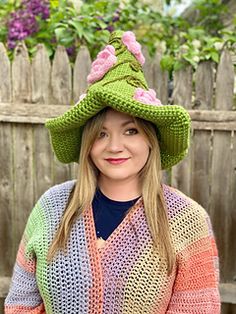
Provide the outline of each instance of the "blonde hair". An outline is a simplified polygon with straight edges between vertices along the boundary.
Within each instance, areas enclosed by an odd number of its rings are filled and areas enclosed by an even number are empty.
[[[175,263],[175,254],[173,249],[167,215],[167,211],[162,187],[160,151],[155,127],[151,122],[138,118],[134,118],[137,128],[147,137],[150,147],[150,152],[148,160],[144,167],[140,173],[140,177],[142,184],[142,195],[147,222],[152,236],[154,249],[158,249],[160,256],[166,260],[169,275]],[[101,130],[107,109],[107,107],[95,116],[87,121],[83,131],[78,171],[78,175],[77,182],[71,194],[60,224],[48,252],[48,261],[51,261],[53,257],[59,249],[66,250],[66,245],[72,226],[75,221],[92,202],[95,192],[97,184],[98,171],[94,165],[90,157],[90,151],[99,131]]]

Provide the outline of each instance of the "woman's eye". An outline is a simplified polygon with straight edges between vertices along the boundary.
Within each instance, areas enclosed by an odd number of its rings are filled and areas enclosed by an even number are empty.
[[[104,132],[100,132],[98,136],[98,138],[102,138],[105,137],[106,133]]]
[[[128,135],[133,135],[138,133],[138,130],[135,128],[130,128],[132,129],[129,129],[124,133]]]

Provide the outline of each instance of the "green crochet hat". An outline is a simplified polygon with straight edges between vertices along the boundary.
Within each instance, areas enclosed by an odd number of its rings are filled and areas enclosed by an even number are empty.
[[[98,55],[96,60],[92,64],[91,72],[88,77],[89,86],[86,93],[81,96],[79,102],[61,116],[47,121],[46,126],[50,132],[51,140],[54,151],[59,161],[63,163],[78,162],[79,158],[82,132],[86,121],[95,115],[105,107],[110,107],[121,112],[150,121],[156,125],[157,129],[157,134],[160,146],[162,169],[170,168],[184,158],[187,152],[189,143],[190,125],[190,118],[188,113],[183,107],[175,105],[162,105],[160,101],[156,98],[156,94],[154,90],[148,88],[147,83],[144,77],[142,66],[145,60],[142,54],[140,44],[136,41],[135,36],[132,32],[125,32],[117,31],[112,33],[108,44]]]

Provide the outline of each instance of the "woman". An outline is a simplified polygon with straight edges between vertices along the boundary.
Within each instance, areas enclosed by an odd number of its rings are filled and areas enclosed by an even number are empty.
[[[49,129],[55,154],[60,161],[66,163],[79,160],[78,180],[60,184],[49,189],[40,199],[30,215],[20,246],[14,271],[11,288],[5,303],[5,313],[39,313],[56,314],[125,313],[130,314],[199,313],[220,314],[220,301],[218,289],[218,257],[209,217],[202,207],[179,191],[163,184],[161,180],[161,169],[169,168],[179,162],[186,155],[189,139],[190,120],[187,112],[181,106],[163,106],[157,98],[153,90],[148,89],[141,67],[145,61],[140,46],[136,41],[133,32],[116,32],[111,35],[109,43],[93,63],[91,72],[87,79],[90,85],[86,93],[75,106],[62,116],[48,121],[46,125]]]

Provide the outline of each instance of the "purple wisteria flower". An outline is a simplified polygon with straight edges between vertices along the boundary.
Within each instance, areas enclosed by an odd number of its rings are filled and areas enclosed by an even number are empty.
[[[13,13],[12,12],[10,19],[8,23],[8,45],[9,49],[14,49],[18,40],[22,40],[36,32],[37,32],[38,28],[38,26],[35,15],[32,13],[25,10],[19,10]]]
[[[50,14],[49,5],[49,1],[45,0],[22,0],[22,4],[27,10],[27,11],[31,12],[36,16],[41,16],[41,18],[45,20],[45,19],[49,18]]]
[[[39,26],[36,17],[37,16],[41,17],[41,19],[46,19],[50,16],[49,5],[49,0],[22,0],[22,8],[18,10],[10,15],[10,19],[8,23],[8,49],[14,49],[17,43],[17,41],[22,40],[30,36],[38,31]]]
[[[74,44],[73,46],[66,48],[67,54],[70,56],[74,56],[76,51]]]

